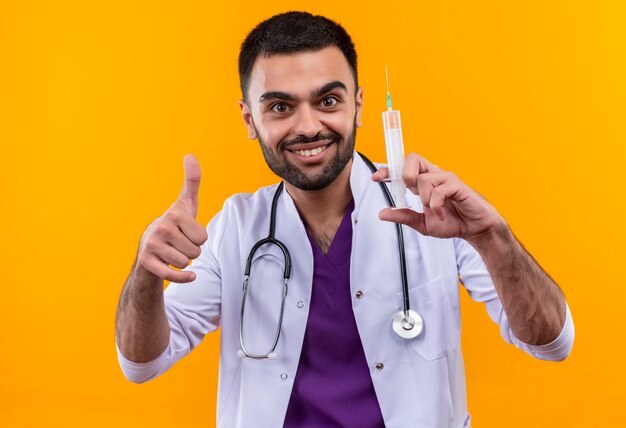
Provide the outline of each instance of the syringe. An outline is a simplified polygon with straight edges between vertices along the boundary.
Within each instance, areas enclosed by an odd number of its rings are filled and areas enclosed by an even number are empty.
[[[393,110],[389,89],[387,66],[385,66],[387,87],[387,104],[388,110],[382,113],[384,130],[386,145],[387,160],[389,175],[387,181],[391,182],[391,191],[396,208],[408,208],[405,196],[407,188],[402,178],[402,174],[404,163],[404,150],[400,114],[399,110]]]

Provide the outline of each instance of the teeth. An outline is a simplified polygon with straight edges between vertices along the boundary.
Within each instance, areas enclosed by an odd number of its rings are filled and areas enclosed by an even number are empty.
[[[302,156],[311,156],[319,154],[323,152],[328,146],[323,146],[310,150],[297,150],[293,152],[295,153]]]

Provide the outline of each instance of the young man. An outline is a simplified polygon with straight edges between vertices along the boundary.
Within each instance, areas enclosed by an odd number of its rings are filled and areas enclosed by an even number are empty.
[[[233,195],[205,229],[195,221],[201,169],[193,156],[185,157],[185,184],[177,201],[145,230],[140,243],[138,257],[120,298],[117,322],[119,359],[125,374],[131,381],[142,382],[160,375],[199,344],[204,335],[221,327],[221,353],[217,426],[243,426],[467,427],[471,423],[466,404],[464,369],[460,347],[458,278],[476,301],[484,302],[492,319],[499,324],[504,339],[540,359],[562,360],[569,354],[575,337],[571,316],[559,288],[522,247],[495,208],[455,176],[413,153],[406,157],[403,180],[407,183],[409,204],[416,209],[390,210],[378,183],[387,176],[384,167],[373,174],[364,158],[354,152],[356,128],[360,126],[363,92],[358,85],[355,46],[344,29],[328,19],[297,11],[274,16],[253,30],[242,45],[239,67],[243,99],[239,102],[249,138],[258,139],[267,164],[285,183],[264,188],[251,195]],[[400,338],[392,328],[391,319],[403,308],[402,273],[395,222],[406,224],[404,238],[410,305],[423,319],[423,332],[412,339]],[[269,233],[274,242],[258,245]],[[163,293],[163,280],[173,281]]]

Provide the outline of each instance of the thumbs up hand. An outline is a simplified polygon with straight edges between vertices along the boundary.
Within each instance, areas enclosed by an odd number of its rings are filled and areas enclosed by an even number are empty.
[[[182,190],[178,198],[165,213],[152,222],[145,231],[140,241],[138,257],[138,267],[142,267],[159,278],[173,282],[180,283],[192,282],[195,278],[195,273],[179,271],[172,267],[181,269],[187,266],[191,260],[199,257],[201,250],[200,246],[207,240],[208,236],[204,227],[196,221],[196,217],[198,209],[198,197],[201,174],[199,163],[193,155],[187,155],[184,159],[185,178]]]

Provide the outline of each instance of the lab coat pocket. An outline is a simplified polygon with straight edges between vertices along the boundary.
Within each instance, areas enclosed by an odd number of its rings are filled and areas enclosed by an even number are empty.
[[[456,349],[459,339],[459,315],[451,305],[444,279],[440,275],[425,283],[409,289],[410,307],[422,317],[424,324],[422,333],[416,338],[409,341],[411,347],[415,350],[426,360],[435,360],[444,356]],[[401,306],[403,297],[401,292],[396,294]]]

